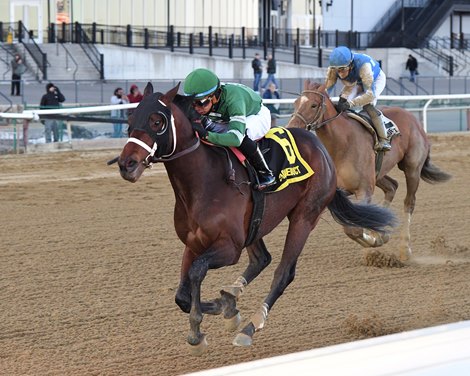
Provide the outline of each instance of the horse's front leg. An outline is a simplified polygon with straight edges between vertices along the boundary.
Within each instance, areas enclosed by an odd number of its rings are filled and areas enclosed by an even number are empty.
[[[206,257],[202,256],[194,261],[189,270],[188,276],[190,281],[191,303],[189,315],[190,328],[190,332],[187,339],[188,342],[191,346],[191,353],[197,356],[202,354],[206,349],[208,345],[205,335],[200,331],[200,327],[203,317],[202,307],[200,298],[201,292],[201,284],[206,275],[209,268],[209,264]]]
[[[270,263],[272,258],[265,245],[263,240],[259,239],[246,248],[249,258],[249,263],[245,271],[237,279],[233,284],[223,287],[221,293],[223,301],[223,309],[225,321],[225,326],[228,331],[233,331],[237,329],[241,321],[241,316],[236,306],[236,302],[243,292],[244,288],[260,274]]]

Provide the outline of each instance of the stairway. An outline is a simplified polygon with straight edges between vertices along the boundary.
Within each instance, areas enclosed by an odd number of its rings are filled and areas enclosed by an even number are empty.
[[[48,80],[100,80],[100,75],[89,59],[79,44],[57,43],[51,43],[49,44],[42,44],[41,49],[47,54],[48,68]]]
[[[391,13],[386,20],[381,19],[374,29],[378,33],[372,43],[373,47],[380,47],[384,48],[393,47],[398,47],[417,48],[422,47],[428,37],[432,36],[433,34],[449,16],[453,12],[459,11],[466,12],[470,12],[470,2],[467,0],[428,0],[422,3],[416,2],[406,2],[402,9],[402,0],[397,0],[391,8]],[[404,30],[402,30],[402,17],[403,23]]]

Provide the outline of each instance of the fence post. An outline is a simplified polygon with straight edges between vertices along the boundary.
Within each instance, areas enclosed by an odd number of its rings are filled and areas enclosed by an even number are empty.
[[[56,35],[55,28],[56,27],[54,23],[50,23],[48,31],[48,42],[51,43],[55,43],[56,39]]]
[[[23,142],[24,150],[25,154],[27,152],[28,142],[28,133],[30,120],[28,119],[23,119]]]
[[[149,47],[149,33],[148,28],[145,28],[144,31],[144,49],[148,49]]]
[[[199,47],[203,47],[204,43],[204,36],[203,32],[199,32]]]
[[[100,54],[100,79],[103,80],[104,80],[104,54]]]
[[[229,58],[232,59],[233,57],[233,38],[234,38],[233,34],[232,34],[229,39],[228,48],[229,46]]]
[[[210,26],[208,27],[209,49],[209,56],[213,56],[213,48],[212,31],[212,26]]]
[[[61,43],[65,43],[66,41],[66,24],[64,23],[60,24],[62,25],[62,39],[60,41]],[[69,41],[72,42],[72,40]]]
[[[190,33],[189,38],[189,53],[192,54],[194,53],[193,38],[193,33]]]
[[[22,20],[18,21],[18,42],[21,43],[22,43],[23,34],[22,25],[22,21],[20,21]]]
[[[47,55],[46,53],[42,53],[42,57],[43,75],[43,79],[46,80],[48,79],[47,70]]]
[[[76,22],[75,23],[75,39],[76,43],[81,43],[81,39],[80,26],[78,21]]]
[[[298,59],[297,61],[298,54],[297,49],[298,51],[298,42],[294,42],[294,64],[298,64]]]
[[[126,41],[127,47],[132,47],[132,34],[131,25],[128,24],[126,27]]]
[[[322,63],[323,57],[322,59],[323,52],[322,48],[319,47],[318,50],[318,67],[322,68]]]
[[[0,21],[0,42],[4,42],[4,30],[3,23],[4,22]]]
[[[171,52],[174,52],[174,27],[172,24],[170,27],[170,33],[169,37],[170,47]]]
[[[95,44],[96,44],[96,37],[97,29],[96,25],[97,26],[96,22],[93,22],[92,25],[92,43]]]
[[[241,43],[242,45],[242,58],[245,59],[246,57],[246,53],[245,36],[245,27],[242,27],[241,33],[242,39]]]

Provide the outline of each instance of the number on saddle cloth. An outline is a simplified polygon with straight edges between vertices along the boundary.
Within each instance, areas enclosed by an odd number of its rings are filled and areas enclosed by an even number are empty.
[[[269,191],[276,192],[281,190],[293,183],[301,181],[308,178],[314,174],[314,172],[308,163],[301,156],[291,132],[287,129],[282,127],[275,127],[270,129],[263,139],[258,142],[259,148],[263,153],[268,164],[276,177],[276,183]]]

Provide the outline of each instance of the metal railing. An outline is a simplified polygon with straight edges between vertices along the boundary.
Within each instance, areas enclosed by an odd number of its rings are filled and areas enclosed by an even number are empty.
[[[31,33],[26,28],[22,22],[23,21],[18,21],[18,41],[23,44],[24,48],[25,48],[36,63],[38,68],[42,73],[43,79],[47,81],[47,65],[48,67],[47,57],[46,53],[43,52],[38,45],[34,40]]]

